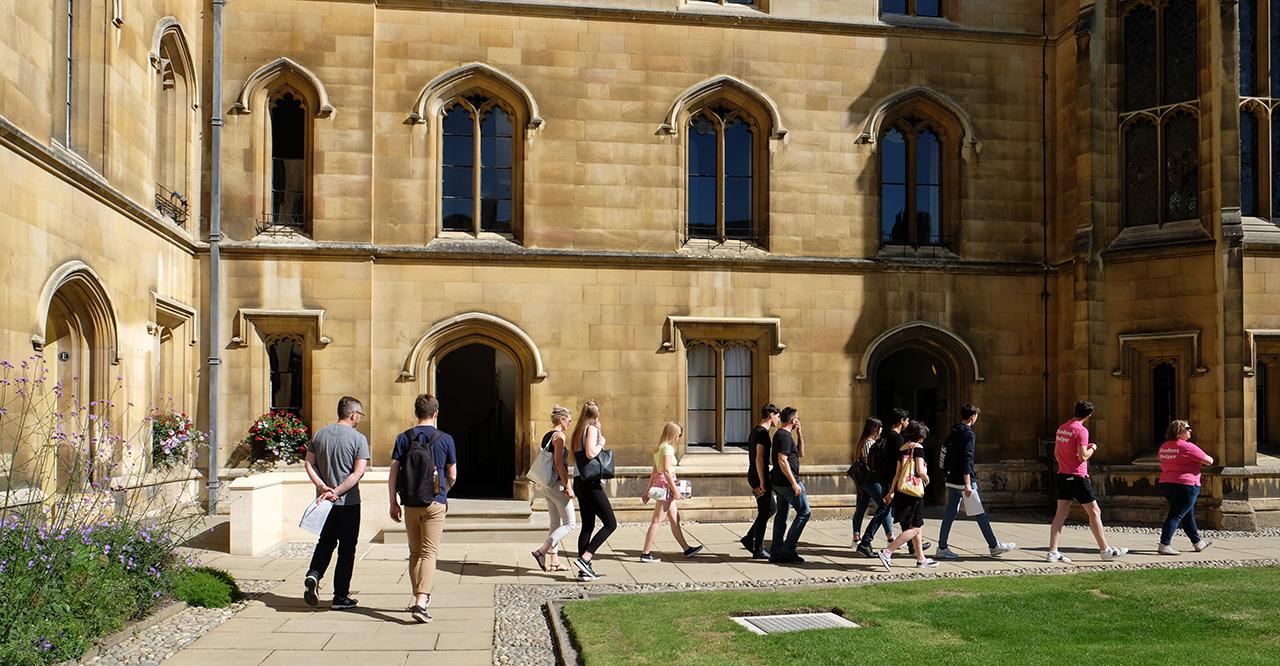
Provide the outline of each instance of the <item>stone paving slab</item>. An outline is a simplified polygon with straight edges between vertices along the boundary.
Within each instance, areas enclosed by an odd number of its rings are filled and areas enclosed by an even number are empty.
[[[329,580],[322,581],[320,608],[309,607],[300,599],[307,560],[237,556],[200,551],[201,562],[227,570],[245,580],[281,580],[281,584],[247,604],[244,610],[164,663],[178,666],[227,664],[261,666],[347,661],[363,665],[441,663],[452,666],[494,663],[495,585],[577,586],[576,571],[551,573],[539,571],[529,553],[538,543],[443,544],[430,609],[435,621],[424,625],[413,622],[405,609],[411,599],[404,544],[365,544],[360,548],[351,590],[362,606],[353,612],[328,610]],[[645,527],[622,525],[594,560],[594,568],[605,576],[593,585],[674,584],[705,585],[785,581],[802,582],[847,577],[911,576],[921,572],[904,547],[895,555],[889,575],[877,559],[866,559],[852,551],[849,520],[811,521],[798,550],[807,563],[782,566],[751,559],[737,541],[750,524],[685,524],[688,541],[705,545],[702,555],[685,559],[665,525],[659,533],[654,550],[662,562],[640,563]],[[927,572],[976,574],[1014,570],[1103,570],[1114,565],[1100,559],[1090,531],[1071,525],[1063,532],[1061,550],[1075,560],[1072,564],[1047,564],[1048,524],[1020,518],[993,523],[999,539],[1018,542],[1018,548],[998,559],[987,556],[987,547],[975,522],[961,518],[952,527],[950,548],[961,556]],[[1216,539],[1212,549],[1195,553],[1180,533],[1173,543],[1184,552],[1178,557],[1156,555],[1157,535],[1150,531],[1107,531],[1109,544],[1132,549],[1124,564],[1266,559],[1280,554],[1280,536],[1232,536]],[[927,519],[924,539],[937,543],[938,518]],[[561,558],[569,564],[577,534],[567,538]],[[877,549],[885,544],[882,534],[872,543]]]

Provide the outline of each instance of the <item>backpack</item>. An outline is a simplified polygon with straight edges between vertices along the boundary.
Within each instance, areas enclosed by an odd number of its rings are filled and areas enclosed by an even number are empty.
[[[399,461],[400,468],[397,480],[397,491],[402,505],[408,507],[423,507],[430,506],[440,492],[441,486],[440,473],[434,457],[434,446],[442,437],[444,433],[438,428],[428,440],[411,428],[403,433],[409,442],[408,448]]]

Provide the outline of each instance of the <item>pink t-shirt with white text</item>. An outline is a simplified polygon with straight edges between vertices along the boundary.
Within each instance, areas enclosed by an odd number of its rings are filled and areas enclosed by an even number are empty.
[[[1158,457],[1161,467],[1160,483],[1171,483],[1197,486],[1201,485],[1201,468],[1204,460],[1207,456],[1204,451],[1192,442],[1184,440],[1170,440],[1161,445],[1158,452]]]
[[[1089,432],[1081,421],[1072,418],[1058,429],[1056,435],[1055,455],[1058,463],[1058,473],[1086,477],[1088,473],[1087,461],[1081,461],[1078,454],[1078,447],[1088,445]]]

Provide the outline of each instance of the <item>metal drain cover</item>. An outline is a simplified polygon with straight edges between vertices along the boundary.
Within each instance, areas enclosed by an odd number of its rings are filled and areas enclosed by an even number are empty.
[[[730,618],[735,622],[758,635],[801,631],[817,629],[846,628],[858,628],[858,625],[832,612],[817,612],[815,613],[801,613],[755,616],[737,616]]]

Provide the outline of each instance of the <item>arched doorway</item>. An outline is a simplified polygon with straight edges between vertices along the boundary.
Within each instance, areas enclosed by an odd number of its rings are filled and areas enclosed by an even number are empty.
[[[441,320],[424,333],[411,348],[400,373],[400,382],[418,382],[418,390],[438,396],[441,402],[441,426],[459,441],[459,484],[450,496],[532,499],[533,484],[524,476],[536,451],[532,410],[532,385],[547,378],[541,355],[532,338],[515,324],[488,313],[469,312]],[[471,439],[470,428],[477,428],[474,463],[466,460],[460,435]],[[505,479],[506,488],[499,488],[495,479]],[[482,479],[471,485],[467,479]],[[497,443],[485,444],[498,436]]]
[[[914,420],[919,420],[929,427],[930,434],[925,443],[930,469],[937,471],[940,447],[950,427],[954,389],[948,365],[931,353],[915,347],[906,347],[890,354],[875,367],[873,411],[887,422],[889,411],[894,408],[905,408]],[[929,497],[939,499],[944,495],[942,479],[936,473],[929,489]]]
[[[516,369],[514,360],[506,353],[488,345],[473,342],[449,352],[437,364],[435,383],[440,406],[439,427],[453,437],[457,446],[459,472],[457,485],[449,491],[452,498],[512,498],[516,472],[515,391]]]

